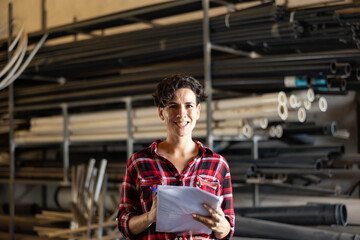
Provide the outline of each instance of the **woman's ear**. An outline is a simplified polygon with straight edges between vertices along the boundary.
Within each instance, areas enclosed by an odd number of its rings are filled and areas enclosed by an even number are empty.
[[[161,120],[164,120],[165,119],[163,113],[164,115],[164,108],[158,107],[158,113]]]
[[[200,109],[201,111],[200,102],[197,106],[197,120],[199,120],[200,116]]]

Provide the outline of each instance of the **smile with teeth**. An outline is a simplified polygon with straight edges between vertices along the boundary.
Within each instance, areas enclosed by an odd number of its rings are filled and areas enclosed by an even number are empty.
[[[180,126],[178,127],[183,127],[187,125],[189,123],[186,121],[184,122],[176,122],[176,125]]]

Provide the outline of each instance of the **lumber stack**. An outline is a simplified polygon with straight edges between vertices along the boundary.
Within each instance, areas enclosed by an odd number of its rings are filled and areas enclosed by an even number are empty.
[[[213,101],[212,107],[213,113],[213,132],[216,137],[230,136],[245,139],[249,139],[253,137],[254,133],[274,137],[281,137],[281,134],[274,134],[274,127],[267,126],[269,121],[296,122],[305,123],[307,113],[318,112],[325,112],[327,108],[326,98],[319,96],[315,96],[313,89],[295,91],[287,94],[281,91],[272,93],[239,98],[224,99]],[[90,142],[126,140],[128,137],[128,130],[127,111],[124,109],[120,109],[68,115],[68,124],[69,140],[72,142]],[[18,130],[15,134],[15,141],[18,143],[58,143],[63,141],[63,135],[64,119],[60,114],[55,116],[39,117],[32,118],[30,122],[30,128],[27,130]],[[143,139],[166,138],[166,129],[164,123],[160,120],[156,106],[155,107],[137,108],[132,110],[132,134],[135,139]],[[206,104],[202,104],[200,118],[193,133],[194,137],[199,138],[206,138]]]
[[[70,205],[71,213],[65,213],[44,211],[40,214],[37,215],[37,219],[45,221],[55,222],[62,221],[68,221],[70,228],[58,228],[43,226],[37,226],[33,229],[39,234],[37,235],[52,238],[60,237],[60,238],[83,239],[102,238],[104,230],[107,230],[107,236],[120,237],[116,229],[107,229],[110,228],[114,228],[117,224],[115,220],[115,213],[109,213],[105,212],[104,201],[107,188],[107,176],[106,171],[107,163],[107,159],[102,159],[99,167],[95,167],[96,160],[91,158],[88,165],[82,164],[76,166],[72,166],[71,171],[71,201]]]

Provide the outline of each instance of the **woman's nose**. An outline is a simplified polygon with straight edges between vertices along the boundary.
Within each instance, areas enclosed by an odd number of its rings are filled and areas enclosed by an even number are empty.
[[[182,118],[186,116],[186,110],[184,106],[180,106],[178,109],[178,112],[177,117],[178,117]]]

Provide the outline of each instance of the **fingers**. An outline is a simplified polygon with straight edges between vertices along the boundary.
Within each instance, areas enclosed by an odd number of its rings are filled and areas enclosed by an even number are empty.
[[[219,213],[218,213],[212,208],[205,204],[203,204],[204,208],[210,213],[210,216],[208,217],[203,216],[196,214],[192,214],[193,218],[198,221],[209,227],[209,228],[213,230],[216,228],[217,224],[221,222],[221,214],[223,215],[223,211],[222,210],[220,215]]]
[[[197,214],[192,214],[193,218],[197,221],[201,222],[202,223],[212,230],[216,226],[216,222],[211,218],[202,216]]]
[[[212,208],[205,204],[203,204],[203,206],[210,214],[210,216],[214,221],[219,222],[220,220],[220,215]]]
[[[209,212],[210,216],[207,217],[196,214],[192,214],[193,218],[198,221],[202,223],[212,230],[217,238],[221,238],[220,239],[224,237],[229,233],[230,229],[230,224],[226,218],[224,213],[222,209],[220,207],[218,212],[217,212],[212,208],[205,204],[203,204],[204,208]]]

